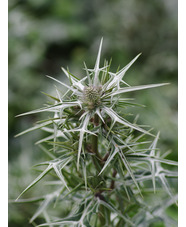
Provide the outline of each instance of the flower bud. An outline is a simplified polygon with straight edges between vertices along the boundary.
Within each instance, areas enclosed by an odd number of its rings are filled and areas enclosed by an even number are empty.
[[[101,104],[101,86],[97,87],[98,86],[88,86],[90,87],[85,87],[83,93],[83,103],[87,106],[89,110],[92,110]]]

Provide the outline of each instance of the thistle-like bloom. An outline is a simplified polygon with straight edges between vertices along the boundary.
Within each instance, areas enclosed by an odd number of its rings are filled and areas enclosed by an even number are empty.
[[[30,131],[39,128],[47,129],[47,125],[54,123],[54,131],[53,135],[46,139],[52,139],[56,140],[57,137],[66,137],[68,133],[79,132],[79,139],[77,161],[77,168],[79,169],[80,156],[83,148],[83,140],[86,135],[92,134],[97,136],[97,132],[93,126],[93,128],[87,127],[95,115],[104,123],[104,119],[108,116],[111,120],[111,124],[110,131],[116,122],[124,126],[141,132],[146,134],[153,135],[135,124],[129,122],[118,114],[112,107],[118,104],[118,103],[123,104],[131,99],[121,98],[119,96],[124,93],[166,85],[167,83],[133,86],[128,85],[123,79],[126,72],[141,54],[138,55],[128,64],[120,70],[115,73],[109,71],[110,65],[106,61],[104,66],[100,69],[100,59],[103,39],[101,40],[98,53],[94,69],[89,69],[85,66],[86,75],[83,79],[79,79],[63,68],[61,68],[70,81],[70,86],[52,77],[47,76],[68,89],[62,98],[57,89],[57,93],[56,104],[50,106],[26,113],[21,115],[36,113],[45,111],[54,112],[54,119],[37,125],[29,130]],[[79,118],[79,124],[73,127],[73,123],[70,128],[63,128],[59,130],[59,125],[63,125],[65,116],[64,111],[69,108],[78,109],[76,114]],[[25,133],[25,131],[18,135]]]

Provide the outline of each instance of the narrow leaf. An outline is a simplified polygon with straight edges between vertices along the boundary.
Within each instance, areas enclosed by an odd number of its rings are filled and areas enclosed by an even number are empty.
[[[103,167],[98,176],[102,173],[112,160],[117,153],[118,153],[119,150],[116,146],[114,153],[113,151],[112,155],[109,156]]]
[[[111,117],[115,124],[115,122],[117,122],[126,126],[132,128],[136,130],[152,136],[153,136],[152,134],[145,130],[131,123],[124,119],[119,116],[118,115],[115,111],[110,108],[106,107],[103,107],[103,110]]]
[[[47,122],[40,124],[35,125],[35,126],[23,131],[24,132],[19,133],[16,135],[14,136],[17,137],[27,133],[35,130],[46,126],[52,124],[52,121],[48,121],[50,122]]]
[[[77,90],[62,82],[50,76],[46,75],[47,77],[59,83],[64,86],[70,90],[75,93],[79,93],[78,92]]]
[[[36,211],[34,215],[32,217],[29,222],[32,223],[43,211],[44,213],[44,211],[47,207],[53,198],[50,196],[49,196],[44,199],[46,200],[44,200]]]
[[[16,200],[16,201],[27,191],[32,187],[46,175],[52,168],[52,166],[50,165],[35,179],[27,188],[26,186],[26,188],[18,197]]]
[[[113,87],[117,84],[118,84],[117,88],[118,87],[119,90],[119,85],[120,81],[122,81],[122,79],[126,72],[137,59],[141,54],[141,53],[139,54],[128,64],[122,69],[117,73],[116,74],[112,73],[108,73],[113,76],[113,77],[107,87],[107,91],[108,90]],[[123,81],[125,84],[126,82]],[[128,83],[127,85],[129,86]]]
[[[98,82],[99,78],[98,80],[99,72],[99,68],[100,60],[102,45],[103,39],[102,37],[100,44],[98,53],[94,69],[94,74],[95,72],[94,77],[94,81],[93,83],[96,87],[98,84]]]
[[[134,86],[122,88],[118,90],[108,93],[110,94],[105,94],[104,98],[105,97],[107,97],[116,95],[129,92],[134,91],[146,89],[157,87],[163,86],[165,85],[169,85],[169,83],[162,83],[160,84],[152,84],[146,85]]]
[[[135,178],[131,168],[124,154],[119,150],[119,154],[124,164],[124,165],[129,173],[137,188],[141,196],[143,197],[141,193],[141,191],[137,182]]]
[[[115,213],[124,220],[124,221],[132,226],[134,226],[134,224],[127,218],[118,211],[114,206],[109,203],[102,200],[99,200],[99,203],[106,207],[111,211]]]

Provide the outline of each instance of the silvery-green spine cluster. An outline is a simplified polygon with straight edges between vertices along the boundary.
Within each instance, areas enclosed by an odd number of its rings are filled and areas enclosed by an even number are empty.
[[[15,202],[34,201],[41,201],[40,205],[38,209],[30,220],[31,224],[40,215],[45,218],[46,223],[38,225],[41,226],[101,226],[114,226],[118,227],[129,226],[148,226],[152,223],[159,221],[163,222],[165,226],[175,226],[175,221],[168,216],[165,211],[170,205],[176,203],[177,199],[168,183],[167,177],[176,177],[178,172],[166,169],[163,164],[176,166],[177,162],[165,159],[166,152],[161,153],[157,146],[160,133],[154,135],[151,129],[145,129],[137,124],[138,116],[130,123],[126,118],[126,114],[120,109],[136,105],[131,98],[127,98],[126,94],[135,91],[167,85],[166,83],[135,86],[131,86],[124,81],[124,76],[127,71],[140,55],[138,55],[127,65],[115,73],[110,72],[110,65],[106,60],[103,67],[100,67],[100,60],[102,45],[102,40],[101,40],[95,65],[93,69],[89,69],[84,64],[85,76],[83,79],[79,79],[67,70],[61,68],[69,80],[69,85],[52,77],[47,76],[59,85],[56,89],[56,96],[45,94],[54,101],[54,105],[48,105],[42,108],[19,115],[20,116],[45,112],[49,112],[49,118],[39,122],[33,127],[22,132],[19,135],[38,129],[46,131],[49,135],[41,140],[37,142],[42,150],[48,153],[50,158],[47,162],[36,164],[47,166],[39,175],[19,196]],[[19,199],[23,194],[41,180],[45,175],[49,174],[52,169],[59,181],[51,182],[54,188],[54,191],[45,195],[41,192],[41,197],[36,199]],[[57,218],[50,215],[51,203],[54,203],[57,210],[57,205],[66,204],[67,201],[69,205],[66,209],[66,216],[62,215]],[[148,204],[145,199],[147,189],[152,193],[155,198],[158,194],[165,202]],[[62,95],[59,86],[65,87],[68,90]],[[144,138],[148,136],[148,140]]]

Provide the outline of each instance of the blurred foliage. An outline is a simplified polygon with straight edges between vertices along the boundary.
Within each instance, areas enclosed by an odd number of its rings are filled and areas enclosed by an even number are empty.
[[[66,0],[10,0],[9,5],[9,164],[9,199],[15,199],[22,190],[33,178],[33,171],[29,171],[31,166],[44,159],[43,154],[33,143],[41,137],[41,131],[18,138],[14,138],[15,134],[31,126],[38,120],[39,116],[31,116],[19,118],[15,118],[16,115],[39,107],[47,100],[39,91],[43,91],[51,94],[55,88],[45,76],[47,74],[62,80],[65,79],[59,67],[70,67],[71,72],[81,77],[84,60],[89,67],[93,67],[100,37],[104,37],[103,58],[112,59],[112,71],[117,70],[118,65],[124,66],[141,51],[142,55],[138,60],[135,65],[125,76],[125,80],[132,85],[170,82],[170,85],[163,88],[133,93],[139,103],[146,105],[146,108],[133,108],[134,114],[139,113],[141,124],[147,124],[153,126],[156,132],[161,130],[160,145],[164,150],[173,150],[169,158],[177,161],[177,2],[173,0],[132,0],[128,1],[116,0],[97,0],[93,1],[79,0],[70,1]],[[9,227],[29,226],[28,219],[32,214],[32,207],[10,205],[9,214]]]

